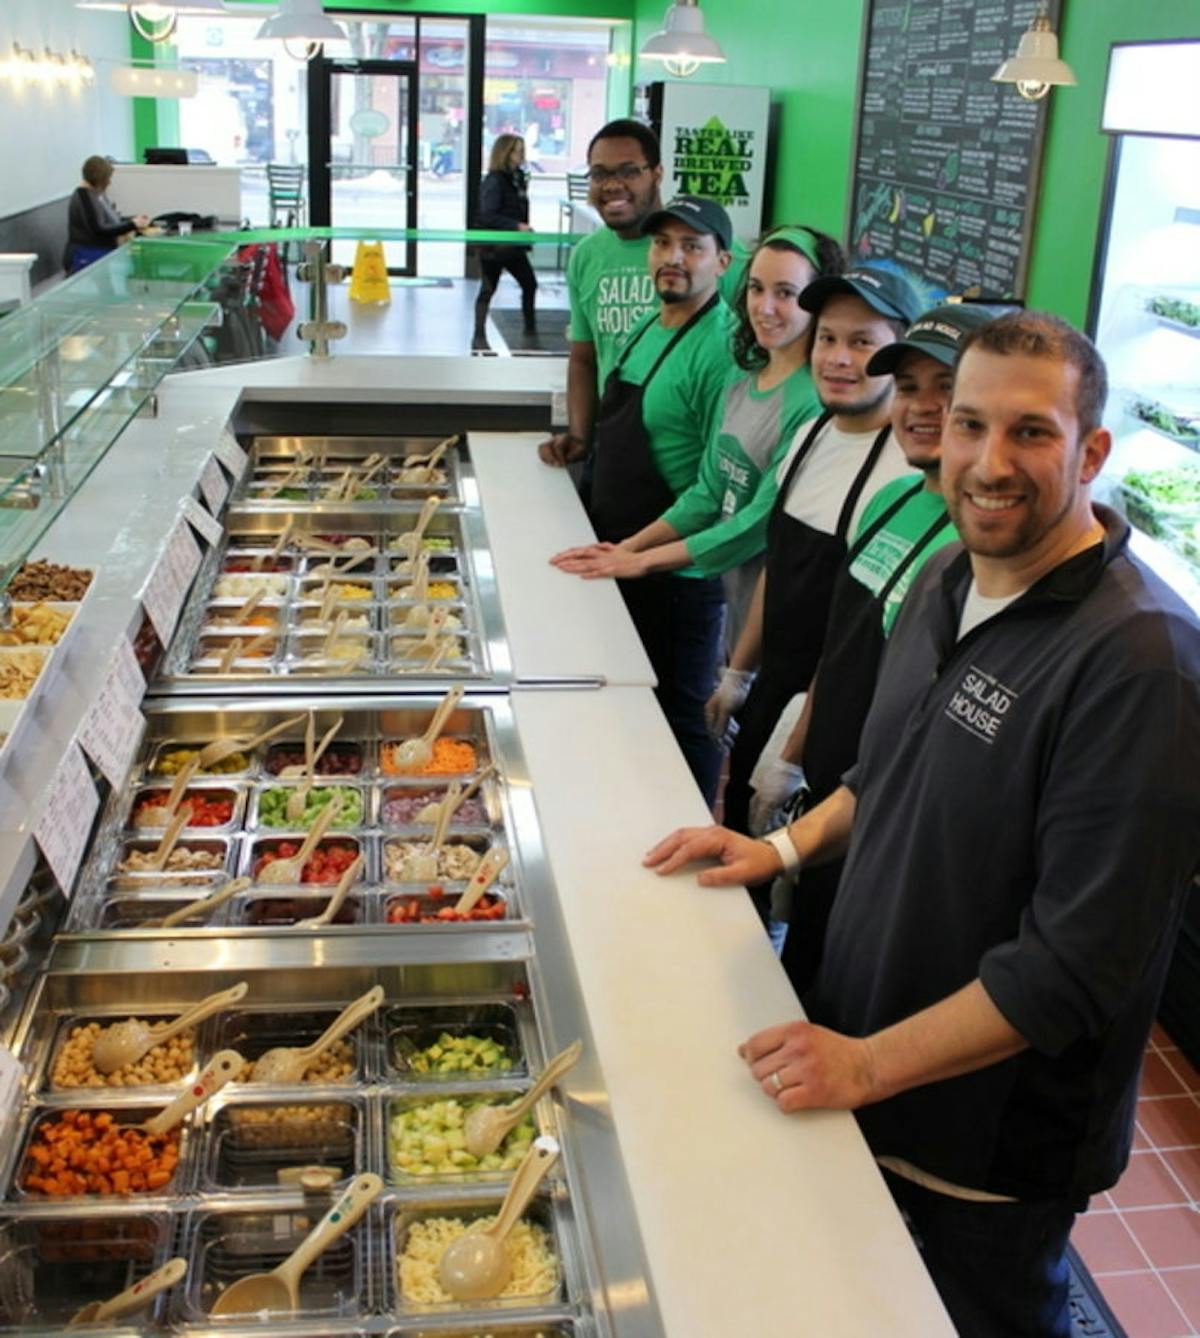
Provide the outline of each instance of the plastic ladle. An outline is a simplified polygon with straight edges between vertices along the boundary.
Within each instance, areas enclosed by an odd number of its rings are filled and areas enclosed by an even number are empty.
[[[298,920],[295,924],[294,928],[307,929],[321,928],[333,922],[351,886],[361,875],[364,865],[364,859],[360,854],[345,870],[325,909],[318,915]]]
[[[163,917],[155,917],[141,921],[137,927],[144,929],[169,929],[181,924],[193,916],[203,917],[206,921],[208,915],[235,895],[252,885],[249,877],[240,877],[228,881],[217,891],[205,897],[191,902]]]
[[[232,625],[244,625],[247,619],[251,616],[266,597],[267,591],[264,587],[256,591],[241,605],[231,613],[227,619],[221,621]]]
[[[454,800],[450,813],[451,822],[466,801],[476,794],[485,780],[494,775],[496,769],[494,763],[489,763]],[[444,805],[448,803],[451,796],[448,788],[442,800],[428,803],[418,810],[412,820],[414,824],[436,826],[438,815]]]
[[[495,847],[487,852],[469,881],[466,888],[454,906],[453,911],[456,916],[466,916],[477,904],[509,862],[509,852],[502,847]]]
[[[383,1189],[383,1181],[377,1174],[367,1173],[357,1177],[316,1226],[286,1260],[269,1272],[250,1275],[235,1282],[218,1297],[209,1313],[214,1316],[256,1315],[260,1312],[293,1312],[299,1307],[299,1282],[306,1269],[328,1248],[355,1225]]]
[[[243,1057],[236,1050],[225,1050],[217,1053],[194,1082],[178,1097],[157,1114],[133,1126],[120,1126],[135,1128],[152,1135],[162,1135],[171,1131],[192,1112],[240,1074],[245,1065]]]
[[[419,554],[424,533],[441,502],[440,496],[431,496],[425,501],[416,523],[412,529],[399,536],[396,547],[412,556]]]
[[[300,785],[289,795],[285,811],[287,820],[291,822],[297,821],[303,816],[309,795],[314,785],[317,765],[332,742],[344,722],[344,716],[340,715],[323,737],[317,748],[313,751]]]
[[[411,457],[400,471],[400,480],[405,483],[416,484],[427,484],[434,481],[436,467],[450,447],[457,443],[458,437],[455,435],[444,440],[424,457]],[[420,465],[415,462],[422,459]]]
[[[439,812],[432,836],[428,845],[408,858],[402,871],[404,879],[413,881],[432,880],[438,878],[438,863],[440,850],[444,843],[453,809],[444,805]],[[455,781],[448,792],[448,797],[453,796],[456,801],[460,790],[459,784]]]
[[[300,764],[291,764],[281,767],[277,775],[280,780],[303,778],[307,773],[313,758],[315,737],[315,711],[309,710],[305,718],[304,751],[304,762]]]
[[[292,521],[288,520],[284,525],[280,533],[272,547],[256,555],[251,561],[250,568],[251,572],[260,572],[267,561],[275,562],[281,554],[291,535]]]
[[[91,1301],[79,1309],[68,1323],[68,1328],[73,1325],[113,1320],[142,1308],[158,1295],[183,1279],[188,1270],[187,1260],[182,1257],[176,1257],[116,1296],[106,1301]]]
[[[267,1051],[255,1062],[249,1078],[253,1083],[294,1084],[301,1080],[306,1069],[322,1054],[380,1006],[384,996],[383,986],[377,985],[347,1007],[316,1041],[305,1047],[276,1047]]]
[[[129,1064],[136,1063],[151,1049],[224,1008],[240,1001],[248,991],[247,982],[240,982],[229,989],[214,993],[187,1010],[166,1027],[156,1031],[140,1019],[129,1019],[105,1028],[95,1038],[91,1056],[93,1067],[101,1074],[108,1075]]]
[[[152,853],[146,867],[148,872],[162,872],[184,828],[191,820],[193,809],[192,804],[184,804],[175,813],[158,845]]]
[[[302,883],[303,868],[341,810],[341,795],[335,793],[328,804],[321,810],[295,856],[277,858],[264,865],[256,876],[259,883],[277,885]]]
[[[198,755],[198,769],[203,772],[236,752],[248,752],[298,724],[304,719],[304,715],[300,714],[289,718],[272,727],[246,739],[236,737],[214,740],[201,749]]]
[[[138,828],[169,827],[188,785],[194,776],[199,766],[199,756],[191,759],[180,768],[165,803],[148,805],[139,812],[134,819],[134,826]]]
[[[467,1152],[481,1158],[497,1150],[507,1135],[533,1107],[543,1094],[559,1081],[577,1062],[582,1052],[582,1041],[576,1040],[548,1062],[539,1078],[526,1094],[514,1102],[499,1106],[478,1106],[469,1113],[464,1124],[464,1135]]]
[[[456,1300],[465,1301],[497,1297],[503,1290],[511,1274],[511,1260],[504,1241],[560,1153],[556,1139],[545,1136],[536,1139],[515,1173],[508,1192],[494,1221],[487,1228],[469,1231],[450,1243],[438,1262],[438,1278],[443,1288]]]
[[[401,770],[412,771],[424,766],[432,759],[434,744],[449,717],[456,708],[464,693],[463,685],[455,685],[448,692],[435,711],[424,734],[417,738],[403,741],[395,748],[394,755],[395,762]]]

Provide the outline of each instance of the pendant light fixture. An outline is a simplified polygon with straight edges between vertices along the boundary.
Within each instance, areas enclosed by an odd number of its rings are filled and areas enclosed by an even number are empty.
[[[1059,58],[1058,38],[1052,29],[1044,4],[1029,28],[1020,39],[1016,55],[1006,60],[992,76],[993,81],[1015,84],[1018,93],[1027,100],[1034,101],[1044,98],[1053,85],[1072,86],[1077,84],[1077,79],[1070,66]]]
[[[188,13],[199,15],[224,15],[227,11],[221,0],[132,0],[124,6],[131,24],[140,37],[151,43],[161,43],[167,41],[174,33],[179,13]],[[107,8],[107,5],[83,3],[78,8]]]
[[[325,41],[346,40],[347,34],[343,27],[326,16],[323,11],[321,0],[282,0],[279,13],[265,21],[256,34],[257,39],[273,39],[296,43],[309,43],[309,51],[315,51],[316,45]]]
[[[676,0],[667,8],[662,30],[653,34],[642,46],[639,53],[642,58],[661,61],[668,72],[678,77],[689,77],[705,63],[724,63],[726,58],[718,42],[706,33],[703,16],[695,0]]]

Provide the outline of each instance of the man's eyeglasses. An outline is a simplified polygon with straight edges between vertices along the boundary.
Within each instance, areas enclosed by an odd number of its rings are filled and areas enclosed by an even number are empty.
[[[627,163],[613,169],[597,166],[589,168],[587,176],[593,185],[602,185],[613,180],[628,182],[633,181],[643,173],[650,170],[647,164],[631,164]]]

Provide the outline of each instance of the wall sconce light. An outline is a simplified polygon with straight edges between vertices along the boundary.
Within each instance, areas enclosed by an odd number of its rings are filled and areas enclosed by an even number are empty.
[[[155,98],[187,98],[196,96],[198,89],[198,74],[191,70],[150,65],[145,67],[131,66],[116,66],[111,70],[110,84],[113,91],[121,96]]]
[[[992,76],[993,81],[1015,84],[1018,93],[1027,100],[1034,101],[1044,98],[1053,85],[1072,86],[1077,84],[1077,79],[1070,66],[1059,58],[1058,39],[1052,28],[1044,5],[1029,28],[1020,38],[1016,55],[1003,62]]]
[[[678,77],[687,77],[693,74],[705,63],[724,63],[726,58],[719,44],[705,32],[704,18],[695,0],[676,0],[666,10],[663,29],[653,34],[642,46],[639,53],[642,58],[661,61],[668,72]]]
[[[45,47],[41,56],[13,41],[9,57],[0,61],[0,78],[6,79],[15,87],[35,85],[48,89],[56,87],[80,87],[95,80],[95,70],[91,61],[73,50],[68,54],[57,53]]]

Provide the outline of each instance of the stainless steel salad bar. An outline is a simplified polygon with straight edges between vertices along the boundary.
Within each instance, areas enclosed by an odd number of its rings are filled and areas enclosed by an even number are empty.
[[[47,972],[37,981],[11,1040],[25,1073],[20,1105],[0,1162],[0,1332],[58,1332],[90,1303],[183,1274],[137,1314],[104,1331],[203,1333],[376,1334],[586,1338],[662,1334],[639,1235],[508,696],[511,668],[478,497],[464,444],[453,439],[441,450],[427,438],[269,438],[251,443],[251,467],[224,518],[225,538],[209,550],[144,708],[148,727],[128,776],[110,790]],[[508,1238],[513,1276],[497,1298],[456,1300],[441,1288],[437,1264],[448,1241],[497,1211],[516,1169],[543,1137],[555,1139],[562,1154]],[[378,1175],[384,1188],[352,1227],[300,1275],[294,1307],[222,1316],[220,1298],[239,1280],[279,1267],[323,1216],[346,1215],[356,1188]],[[578,1038],[584,1050],[567,1089],[544,1095],[492,1153],[472,1155],[462,1132],[471,1112],[511,1101],[529,1088],[553,1054]],[[287,1082],[255,1068],[268,1050],[309,1045],[365,990],[377,1001],[352,1030]],[[238,1075],[162,1135],[152,1118],[173,1100],[208,1092],[223,1064]],[[145,1051],[117,1068],[101,1066],[98,1042],[131,1028]],[[179,1032],[169,1024],[215,990],[226,1003]],[[496,879],[468,911],[458,910],[461,895],[486,864]],[[323,924],[337,883],[345,899]]]

